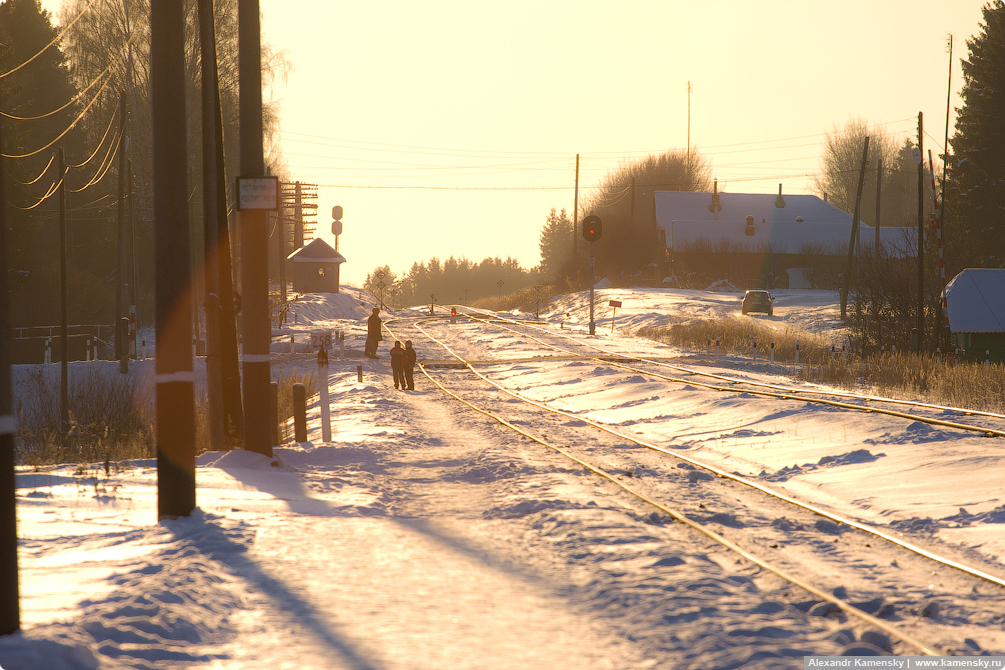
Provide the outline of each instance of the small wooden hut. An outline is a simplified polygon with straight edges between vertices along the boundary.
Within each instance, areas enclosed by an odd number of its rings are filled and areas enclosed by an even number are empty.
[[[321,238],[317,238],[286,257],[292,263],[293,271],[293,290],[302,293],[339,293],[339,264],[346,262],[345,258]]]

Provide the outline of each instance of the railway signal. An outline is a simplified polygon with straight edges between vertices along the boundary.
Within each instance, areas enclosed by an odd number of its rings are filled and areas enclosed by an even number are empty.
[[[590,242],[590,312],[589,331],[590,335],[595,335],[594,301],[595,295],[595,266],[594,247],[593,243],[600,239],[602,234],[602,220],[597,215],[589,215],[583,219],[583,235],[586,240]]]
[[[597,215],[591,215],[584,218],[582,233],[584,238],[591,243],[598,241],[602,235],[602,221]]]

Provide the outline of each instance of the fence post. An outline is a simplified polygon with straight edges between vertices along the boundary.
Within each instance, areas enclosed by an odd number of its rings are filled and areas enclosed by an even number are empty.
[[[301,383],[293,384],[292,391],[295,441],[299,443],[307,441],[306,418],[306,387]]]
[[[357,365],[357,368],[358,382],[362,383],[363,381],[363,374],[362,365]]]
[[[770,345],[770,360],[771,364],[774,364],[774,358],[775,342],[772,338]]]
[[[797,339],[795,345],[795,364],[797,365],[799,364],[800,344],[799,339]]]
[[[331,436],[330,411],[328,381],[328,357],[322,344],[319,354],[318,367],[319,375],[320,407],[322,438],[323,442],[331,442]]]
[[[753,338],[753,359],[756,360],[757,356],[757,338],[755,335]]]
[[[279,445],[279,436],[278,397],[278,382],[271,380],[269,394],[269,404],[270,420],[272,436],[272,445]]]

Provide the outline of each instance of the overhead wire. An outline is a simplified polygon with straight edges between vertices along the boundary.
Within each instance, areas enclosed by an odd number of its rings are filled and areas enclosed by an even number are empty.
[[[30,58],[19,65],[1,74],[0,79],[9,75],[19,70],[33,61],[37,58],[49,48],[59,41],[70,28],[89,10],[96,0],[91,0],[79,14],[56,35],[49,43]]]
[[[39,120],[56,114],[62,111],[71,105],[79,99],[89,90],[100,81],[100,79],[110,71],[111,65],[102,72],[89,84],[66,103],[60,107],[56,109],[41,115],[24,117],[13,115],[0,110],[0,116],[14,120],[22,121]]]
[[[59,135],[43,147],[28,153],[15,155],[0,153],[0,157],[15,159],[25,158],[39,154],[53,146],[72,129],[97,101],[108,84],[109,80],[106,80],[98,91],[89,103],[69,125],[66,129],[62,131]]]
[[[118,148],[122,141],[122,137],[121,133],[116,133],[116,141],[110,144],[109,149],[94,175],[89,182],[82,187],[77,189],[68,189],[72,193],[78,193],[101,181],[110,169],[114,161],[114,152]]]
[[[91,161],[98,153],[105,140],[113,127],[116,119],[118,115],[120,103],[117,103],[110,116],[110,120],[105,132],[99,142],[98,142],[94,151],[89,157],[79,164],[72,164],[66,166],[69,168],[81,168]]]
[[[55,159],[55,155],[53,154],[46,165],[36,178],[26,182],[21,181],[9,171],[5,164],[5,170],[7,173],[14,181],[22,186],[27,186],[32,185],[41,180],[41,179],[52,165]]]
[[[34,204],[27,207],[22,207],[12,203],[7,203],[10,204],[17,209],[24,211],[32,210],[40,205],[57,191],[63,180],[61,179],[57,182],[53,182],[50,186],[46,194],[39,199]]]

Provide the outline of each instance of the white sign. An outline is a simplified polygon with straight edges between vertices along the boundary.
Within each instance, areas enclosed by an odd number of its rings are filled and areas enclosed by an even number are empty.
[[[331,350],[333,342],[332,331],[321,331],[317,332],[311,333],[311,345],[312,349],[318,349],[322,346],[324,346],[325,350]]]
[[[237,201],[239,210],[278,210],[279,189],[277,176],[265,176],[261,177],[237,177]]]

